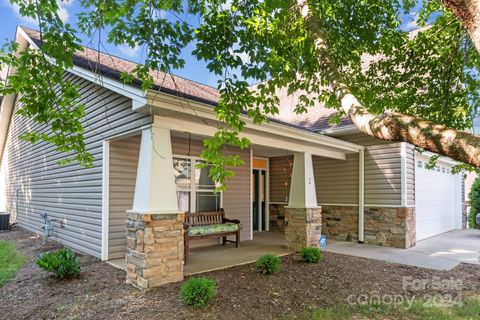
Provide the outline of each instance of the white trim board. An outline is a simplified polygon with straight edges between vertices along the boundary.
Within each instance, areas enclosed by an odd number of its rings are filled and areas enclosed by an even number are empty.
[[[335,151],[330,148],[326,147],[320,142],[315,143],[304,141],[295,137],[289,138],[266,132],[245,129],[239,136],[249,139],[252,144],[268,147],[279,146],[278,149],[288,150],[293,152],[306,153],[342,160],[346,160],[346,153],[341,151]],[[174,118],[167,117],[155,116],[154,122],[156,126],[162,127],[174,131],[188,132],[202,136],[212,136],[217,132],[217,127],[213,125],[203,124],[197,117],[191,120]]]
[[[252,119],[245,115],[241,115],[242,120],[246,122],[246,129],[253,129],[259,132],[265,132],[282,137],[289,138],[293,137],[299,140],[340,150],[349,153],[355,153],[365,148],[364,146],[316,133],[273,122],[265,123],[260,125],[254,124]],[[193,101],[188,101],[188,107],[185,106],[185,101],[180,98],[150,90],[147,93],[148,102],[155,108],[159,110],[164,110],[163,114],[174,113],[193,116],[198,124],[200,118],[213,121],[217,121],[217,117],[215,112],[211,105],[204,104]]]
[[[103,149],[102,172],[102,237],[101,260],[108,260],[109,250],[109,215],[109,173],[110,167],[109,163],[110,153],[110,141],[103,141]]]

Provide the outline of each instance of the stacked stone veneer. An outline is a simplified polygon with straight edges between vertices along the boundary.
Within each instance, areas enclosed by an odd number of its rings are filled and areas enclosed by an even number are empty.
[[[288,247],[297,251],[298,251],[303,247],[313,246],[318,248],[322,229],[322,207],[312,208],[299,208],[285,207],[285,237]]]
[[[126,258],[127,282],[142,290],[147,290],[164,284],[183,280],[184,250],[183,225],[184,219],[184,214],[136,214],[128,213],[127,226],[127,249]]]
[[[416,241],[415,227],[415,209],[403,207],[394,208],[376,207],[365,207],[364,222],[364,243],[402,248],[408,248],[414,246]],[[322,215],[323,225],[322,232],[327,238],[344,241],[358,241],[358,206],[322,206],[323,210]]]

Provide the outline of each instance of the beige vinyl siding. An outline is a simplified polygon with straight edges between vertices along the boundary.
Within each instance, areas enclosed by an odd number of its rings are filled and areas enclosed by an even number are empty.
[[[358,193],[359,181],[359,176],[358,172],[359,168],[359,160],[358,154],[347,154],[347,157],[345,161],[315,156],[313,158],[313,162],[317,196],[317,200],[319,204],[346,204],[357,205],[359,197]]]
[[[406,206],[415,206],[415,170],[416,166],[415,159],[414,146],[406,143],[406,181]]]
[[[401,206],[401,143],[390,143],[359,134],[347,135],[336,138],[366,146],[365,153],[365,204],[376,206],[386,205],[391,206]],[[315,156],[313,160],[318,204],[331,204],[358,205],[359,169],[358,154],[352,152],[344,161]],[[270,202],[285,202],[284,197],[288,192],[291,178],[287,178],[288,184],[288,189],[285,188],[285,157],[270,158]]]
[[[286,203],[288,202],[292,170],[293,166],[293,156],[289,156],[273,157],[269,159],[269,203]]]
[[[401,143],[391,143],[370,137],[364,134],[360,134],[345,135],[338,137],[340,139],[366,146],[365,153],[365,205],[370,206],[380,206],[384,205],[393,206],[401,206],[402,171]]]
[[[365,153],[365,204],[377,206],[385,205],[394,206],[401,206],[401,143],[390,143],[369,137],[362,134],[355,134],[341,136],[336,138],[366,146]],[[313,160],[318,204],[331,204],[358,205],[359,199],[359,157],[357,153],[347,154],[346,160],[336,160],[314,155]],[[293,159],[293,156],[286,157],[270,158],[270,202],[285,202],[285,197],[288,193],[290,184],[290,176],[285,177],[286,159]],[[407,192],[413,192],[411,183]],[[284,187],[286,179],[288,187]]]
[[[250,209],[251,205],[250,192],[250,181],[251,177],[250,166],[250,149],[241,150],[237,148],[232,148],[229,152],[233,154],[238,154],[244,162],[242,166],[234,168],[235,176],[228,181],[227,190],[223,194],[223,207],[228,218],[239,219],[243,227],[241,234],[241,240],[247,240],[251,238],[251,222],[250,224],[251,216]],[[176,137],[172,137],[172,150],[174,155],[188,155],[198,157],[203,149],[201,141],[197,140],[189,140],[185,138]],[[193,247],[197,243],[201,243],[202,240],[192,242]],[[207,239],[206,243],[212,243]]]
[[[59,224],[55,223],[54,239],[74,249],[99,257],[101,253],[102,221],[102,163],[103,141],[115,135],[133,130],[150,123],[150,117],[131,111],[131,100],[67,72],[65,78],[78,86],[81,97],[80,102],[85,104],[87,115],[83,122],[87,148],[95,158],[92,168],[83,168],[74,163],[62,166],[56,163],[65,156],[57,152],[54,146],[41,142],[34,145],[17,139],[26,130],[36,130],[47,133],[49,129],[17,115],[13,115],[10,126],[2,161],[6,182],[6,209],[13,214],[19,225],[29,230],[39,233],[43,222],[38,213],[47,213],[51,218],[62,219],[65,223],[65,228],[60,228]],[[15,190],[18,190],[18,208],[16,205]],[[21,107],[16,103],[15,110]]]
[[[401,205],[401,188],[402,184],[401,153],[401,143],[383,144],[375,146],[368,146],[365,152],[365,204],[370,206],[385,205]]]
[[[241,232],[241,240],[248,240],[252,238],[251,229],[251,207],[252,207],[250,195],[251,188],[250,181],[252,174],[250,168],[250,149],[239,150],[241,149],[236,149],[231,151],[239,155],[244,162],[242,166],[235,168],[235,176],[228,181],[227,189],[223,195],[223,205],[227,217],[238,219],[240,220],[243,228]]]
[[[140,146],[140,135],[130,137],[111,141],[109,148],[110,153],[109,164],[109,226],[108,259],[116,259],[125,257],[126,247],[126,211],[132,209],[134,196]]]

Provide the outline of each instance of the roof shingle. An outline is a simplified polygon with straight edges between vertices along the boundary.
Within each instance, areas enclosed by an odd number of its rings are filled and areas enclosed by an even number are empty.
[[[326,108],[322,106],[309,108],[307,113],[299,114],[294,113],[294,109],[298,102],[301,93],[295,93],[289,96],[286,89],[281,89],[278,93],[280,99],[279,114],[272,117],[272,121],[281,123],[309,131],[318,132],[335,127],[341,127],[353,124],[349,119],[343,118],[339,124],[335,126],[329,125],[329,120],[336,112],[335,110]],[[217,104],[220,95],[217,89],[182,77],[157,71],[151,71],[154,82],[154,89],[159,90],[165,93],[208,104],[213,106]],[[74,64],[79,67],[94,71],[106,77],[119,80],[121,74],[125,72],[130,73],[136,68],[138,64],[130,61],[83,46],[83,50],[77,51],[74,56]],[[40,46],[40,33],[35,30],[21,26],[24,32],[34,41],[37,46]],[[140,81],[136,80],[133,85],[141,86]]]

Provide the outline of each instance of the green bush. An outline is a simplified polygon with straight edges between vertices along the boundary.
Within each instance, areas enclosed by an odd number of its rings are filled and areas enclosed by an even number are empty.
[[[477,214],[480,213],[480,177],[477,177],[472,185],[472,186],[471,190],[469,194],[470,206],[471,206],[469,214],[469,227],[472,228],[479,228],[476,224],[475,219]]]
[[[320,261],[322,259],[322,255],[320,249],[315,247],[305,247],[300,250],[300,255],[303,261],[307,263],[316,263]]]
[[[80,260],[71,250],[63,248],[57,251],[48,252],[43,254],[36,262],[38,266],[47,271],[55,274],[58,279],[68,279],[80,276]]]
[[[203,307],[209,305],[214,302],[216,295],[215,281],[212,279],[204,277],[200,277],[198,278],[191,278],[187,281],[181,286],[180,294],[180,298],[182,303],[195,307]]]
[[[262,256],[256,261],[256,266],[262,273],[271,275],[279,271],[280,269],[281,261],[279,257],[275,255],[271,254],[267,254]]]

